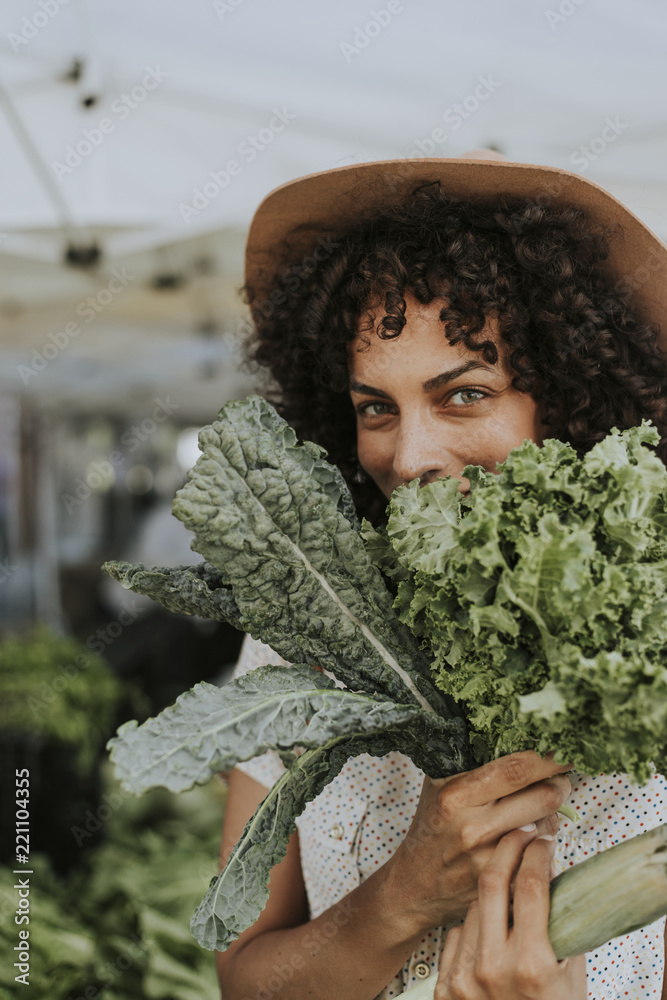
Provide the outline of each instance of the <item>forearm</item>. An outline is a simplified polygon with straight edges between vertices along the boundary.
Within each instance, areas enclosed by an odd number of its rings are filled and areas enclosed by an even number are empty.
[[[405,889],[389,861],[357,888],[316,918],[298,927],[268,931],[252,939],[238,951],[221,976],[223,1000],[260,1000],[270,995],[271,1000],[300,1000],[304,998],[322,1000],[374,1000],[408,959],[423,935],[423,929],[405,919]]]

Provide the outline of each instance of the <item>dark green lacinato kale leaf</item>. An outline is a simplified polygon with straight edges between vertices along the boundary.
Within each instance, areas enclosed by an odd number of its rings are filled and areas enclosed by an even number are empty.
[[[188,475],[189,481],[176,495],[172,511],[196,535],[191,546],[219,571],[223,585],[232,589],[242,627],[291,662],[311,662],[328,669],[351,690],[385,693],[397,702],[419,704],[424,710],[452,716],[459,712],[434,686],[424,653],[393,612],[392,597],[363,545],[347,488],[338,469],[326,462],[323,450],[311,443],[298,444],[294,432],[263,398],[254,397],[223,407],[218,420],[199,433],[201,456]]]
[[[453,700],[434,686],[425,652],[393,612],[393,598],[365,546],[350,496],[338,470],[325,461],[323,450],[310,443],[299,445],[293,431],[262,398],[253,398],[223,407],[218,420],[200,433],[201,456],[174,500],[173,511],[195,535],[192,547],[206,559],[201,565],[160,569],[112,562],[104,568],[126,586],[151,596],[173,611],[229,621],[271,647],[294,666],[259,668],[220,689],[201,683],[158,717],[142,725],[127,723],[109,746],[124,785],[137,793],[159,784],[179,791],[268,750],[275,750],[289,768],[258,809],[228,863],[196,913],[192,930],[205,947],[224,948],[256,920],[267,899],[270,868],[283,856],[297,816],[353,755],[403,752],[431,777],[446,777],[472,765],[463,716]],[[383,547],[388,577],[391,562],[399,578],[404,574],[391,558],[386,537],[377,536],[375,548]],[[345,691],[306,664],[316,664],[332,672]]]
[[[288,661],[315,663],[329,670],[351,690],[383,693],[401,703],[415,702],[427,711],[458,719],[459,736],[465,746],[465,725],[456,704],[433,685],[426,655],[392,610],[393,599],[362,539],[351,496],[338,469],[325,461],[325,451],[309,441],[298,445],[295,433],[260,396],[224,406],[216,422],[200,431],[201,456],[188,475],[190,481],[177,493],[172,510],[196,536],[191,546],[205,557],[205,563],[190,567],[152,568],[120,562],[105,563],[104,570],[130,589],[147,594],[172,611],[226,620],[266,643]]]
[[[374,733],[413,725],[423,734],[421,756],[429,773],[439,777],[460,770],[463,758],[447,756],[447,745],[452,736],[452,723],[414,705],[398,705],[381,695],[369,696],[338,688],[332,680],[307,665],[294,664],[287,667],[270,665],[251,671],[221,688],[203,681],[179,697],[175,704],[140,726],[134,720],[123,724],[108,744],[117,775],[126,789],[136,795],[159,785],[177,793],[208,781],[216,772],[231,769],[237,762],[248,760],[270,749],[279,752],[286,764],[294,760],[293,747],[316,747],[338,736]]]
[[[168,610],[176,614],[195,615],[208,619],[228,623],[243,630],[241,618],[232,590],[224,585],[219,571],[205,561],[196,564],[170,567],[152,567],[121,561],[111,561],[103,564],[102,570],[122,584],[125,588],[152,598],[161,604]]]
[[[642,781],[663,758],[667,723],[667,471],[650,446],[658,443],[658,432],[646,422],[640,427],[612,432],[580,459],[570,445],[548,439],[541,448],[530,441],[513,450],[496,475],[474,466],[463,470],[471,484],[470,498],[462,499],[455,480],[440,480],[419,490],[416,483],[398,489],[392,497],[388,533],[402,566],[411,574],[399,583],[396,605],[400,618],[431,645],[436,683],[466,706],[474,750],[479,763],[515,750],[556,751],[556,761],[571,762],[583,773],[623,771]]]
[[[246,826],[223,871],[212,880],[206,895],[192,916],[191,931],[201,946],[210,950],[224,950],[258,919],[268,899],[268,883],[271,870],[285,855],[289,839],[296,828],[296,821],[309,801],[317,797],[327,784],[333,780],[349,759],[364,753],[379,757],[394,751],[399,751],[428,767],[429,731],[413,725],[406,719],[393,728],[375,734],[333,738],[322,746],[305,751],[275,783]]]

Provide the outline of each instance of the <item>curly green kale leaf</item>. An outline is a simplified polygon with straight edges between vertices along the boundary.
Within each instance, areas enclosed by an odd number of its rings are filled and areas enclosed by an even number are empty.
[[[462,499],[455,480],[440,480],[421,489],[414,483],[398,489],[392,498],[388,532],[400,563],[411,575],[400,582],[395,605],[400,618],[431,645],[436,684],[466,706],[474,753],[480,762],[517,749],[556,750],[556,759],[589,773],[623,771],[643,781],[662,757],[667,719],[667,471],[652,449],[660,437],[650,424],[620,432],[615,429],[580,460],[571,446],[548,439],[541,448],[530,441],[513,450],[495,475],[475,466],[463,470],[471,484],[470,498]]]

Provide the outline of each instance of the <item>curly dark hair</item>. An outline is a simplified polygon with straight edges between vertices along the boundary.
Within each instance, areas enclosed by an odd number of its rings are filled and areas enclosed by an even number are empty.
[[[499,196],[492,204],[482,206],[447,196],[435,180],[416,185],[408,197],[335,236],[335,249],[318,264],[310,257],[307,267],[276,261],[270,309],[260,308],[258,292],[248,283],[240,289],[252,311],[256,335],[246,349],[252,365],[269,370],[277,387],[264,392],[301,437],[324,446],[347,480],[359,510],[373,521],[380,520],[387,502],[373,483],[357,483],[356,420],[348,389],[347,347],[370,308],[383,307],[385,314],[375,329],[380,338],[398,338],[404,325],[406,290],[424,305],[442,297],[443,332],[451,344],[463,343],[468,350],[481,350],[487,363],[496,363],[499,355],[493,342],[476,338],[489,316],[497,320],[500,337],[507,345],[513,387],[544,404],[545,422],[582,455],[614,427],[624,429],[651,418],[661,433],[660,458],[667,461],[667,362],[658,347],[658,324],[642,324],[631,308],[627,293],[619,290],[601,268],[616,228],[595,226],[581,208]]]

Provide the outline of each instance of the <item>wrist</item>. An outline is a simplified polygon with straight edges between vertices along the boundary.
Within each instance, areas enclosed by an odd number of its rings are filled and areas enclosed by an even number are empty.
[[[394,929],[394,935],[406,945],[417,942],[429,931],[439,924],[429,900],[423,900],[418,883],[406,862],[400,847],[396,852],[376,874],[382,879],[378,890],[384,901],[383,915],[387,915]]]
[[[412,857],[407,845],[404,841],[386,865],[387,871],[386,876],[392,897],[398,901],[400,920],[407,933],[419,937],[434,928],[456,921],[465,916],[473,896],[462,887],[458,887],[452,873],[434,871],[433,865],[427,866]]]

